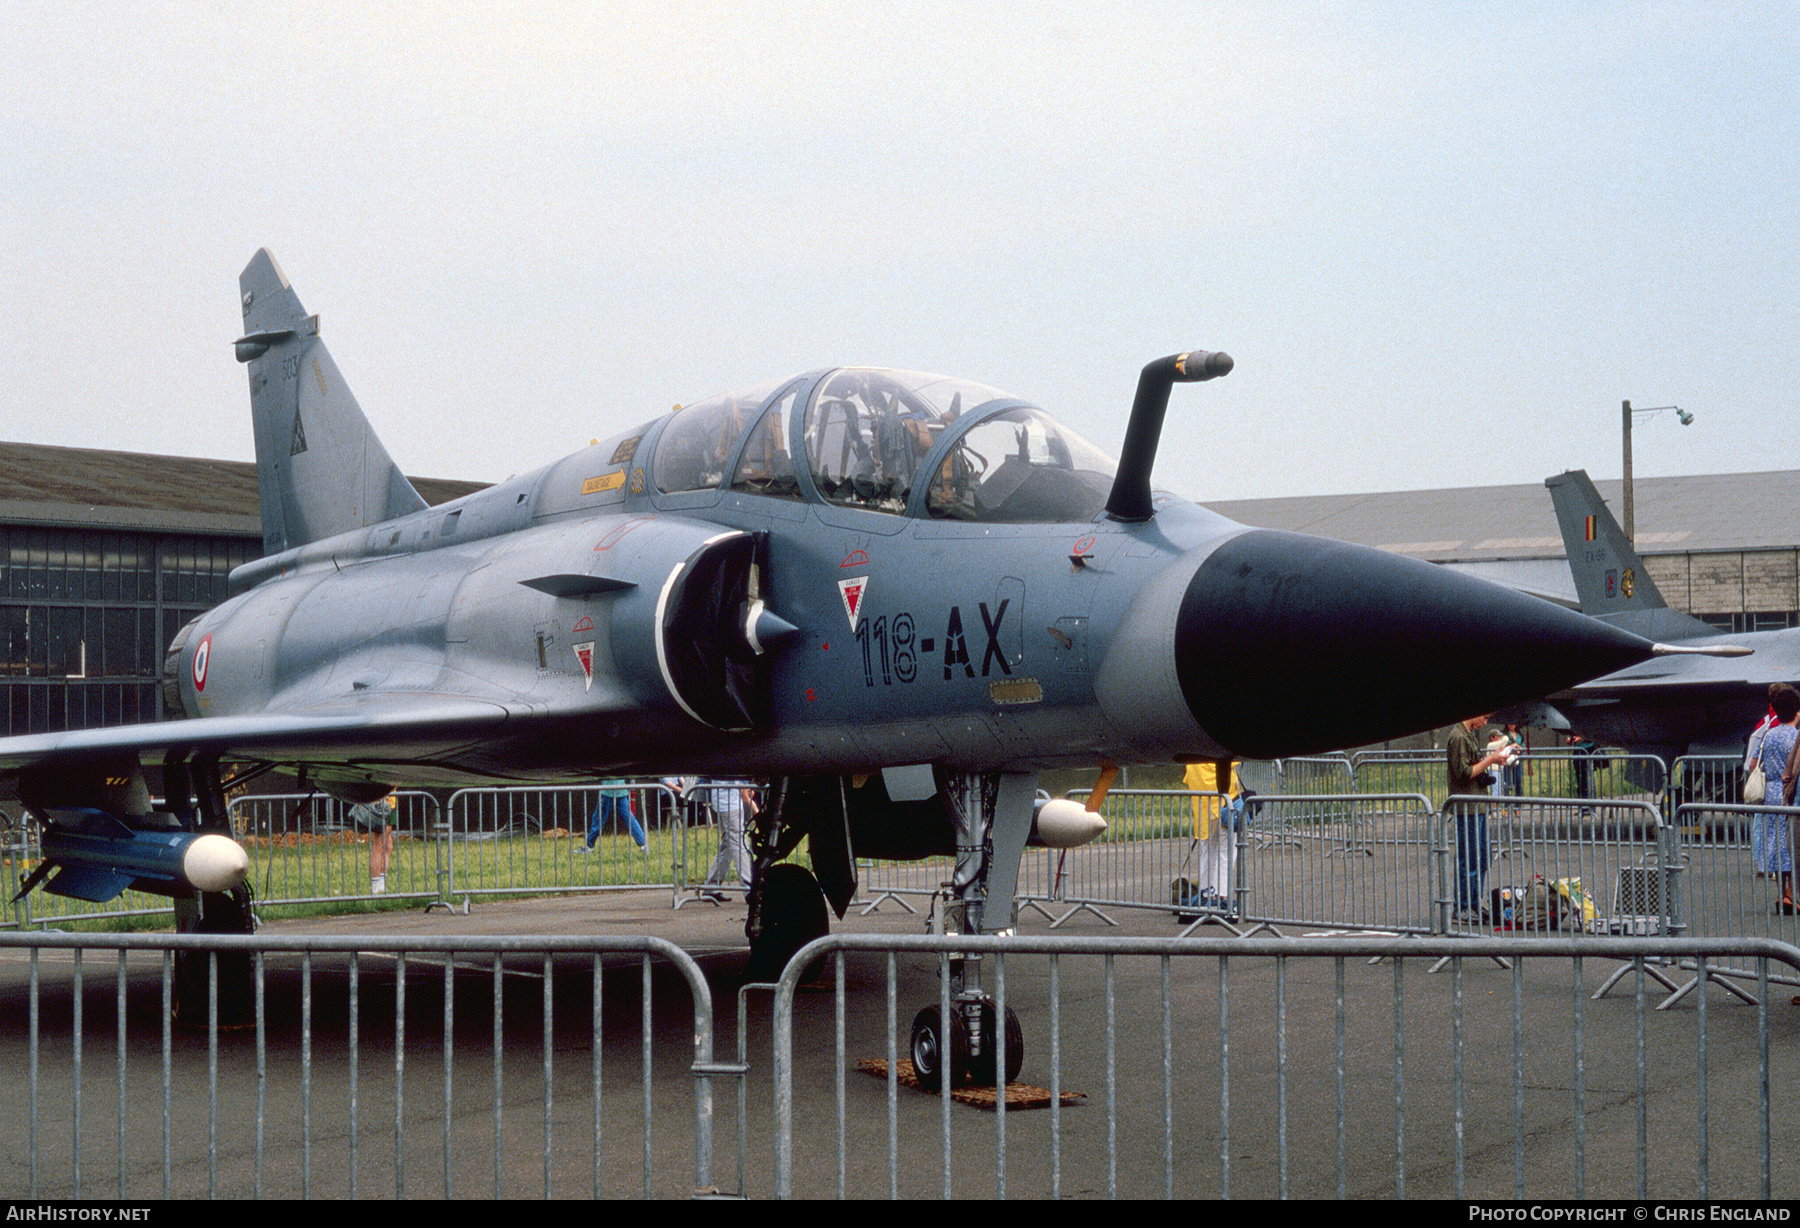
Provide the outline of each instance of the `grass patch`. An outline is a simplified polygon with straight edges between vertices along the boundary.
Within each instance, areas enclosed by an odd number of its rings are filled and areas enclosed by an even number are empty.
[[[717,850],[715,829],[676,827],[650,830],[643,850],[627,835],[602,835],[592,852],[583,852],[585,840],[562,831],[443,841],[413,838],[398,832],[386,872],[385,893],[372,894],[367,833],[344,832],[315,836],[243,837],[250,860],[249,879],[260,919],[274,920],[415,910],[434,899],[460,900],[467,893],[489,892],[538,897],[601,887],[667,886],[678,873],[688,882],[704,878]],[[54,917],[51,928],[76,932],[160,932],[174,929],[168,898],[132,891],[101,906],[32,892],[30,926],[44,925],[36,917]],[[25,861],[17,874],[28,874],[35,862]],[[15,908],[15,917],[24,922],[23,904]]]

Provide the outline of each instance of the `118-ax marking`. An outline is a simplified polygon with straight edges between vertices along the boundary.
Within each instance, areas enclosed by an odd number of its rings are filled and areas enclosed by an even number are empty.
[[[917,679],[919,654],[934,652],[937,642],[936,638],[916,638],[915,619],[909,611],[894,614],[891,624],[886,616],[859,620],[855,633],[862,650],[865,686],[875,687],[878,666],[882,685],[909,684]],[[959,665],[967,679],[977,676],[969,654],[960,606],[952,606],[949,612],[943,636],[943,680],[950,681]],[[1011,675],[1011,669],[998,638],[1011,599],[1007,597],[991,614],[986,602],[979,603],[979,612],[986,638],[979,674],[988,677],[997,663],[1002,674]]]

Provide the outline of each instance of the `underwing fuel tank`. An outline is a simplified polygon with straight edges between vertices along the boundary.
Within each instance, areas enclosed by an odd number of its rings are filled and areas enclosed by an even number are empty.
[[[232,891],[243,883],[249,865],[246,851],[228,836],[171,828],[166,830],[135,828],[98,809],[48,810],[50,821],[41,836],[42,862],[21,887],[17,900],[54,870],[57,876],[44,885],[47,893],[103,904],[129,889],[172,895],[196,891],[215,893]]]

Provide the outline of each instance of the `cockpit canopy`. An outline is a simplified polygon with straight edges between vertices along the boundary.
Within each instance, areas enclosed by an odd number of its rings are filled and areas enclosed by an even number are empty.
[[[679,410],[668,420],[656,445],[652,481],[664,494],[720,488],[780,498],[825,502],[895,515],[989,522],[1057,522],[1093,519],[1105,506],[1115,467],[1111,458],[1039,410],[988,386],[929,374],[875,369],[846,368],[710,399]]]

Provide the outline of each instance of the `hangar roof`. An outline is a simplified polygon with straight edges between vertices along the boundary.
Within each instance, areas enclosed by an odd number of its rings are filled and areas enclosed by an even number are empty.
[[[262,537],[255,464],[18,443],[0,444],[0,522],[187,531]],[[412,478],[415,487],[428,504],[438,504],[482,488],[486,483]]]
[[[256,475],[251,463],[0,442],[0,522],[182,530],[261,537]],[[1564,553],[1549,494],[1541,482],[1502,486],[1207,502],[1208,507],[1245,524],[1317,534],[1443,562],[1477,563],[1507,559],[1561,559]],[[1640,478],[1636,481],[1638,544],[1644,554],[1794,547],[1800,540],[1792,508],[1800,505],[1800,469],[1764,473]],[[486,483],[412,477],[419,494],[432,506],[481,489]],[[1615,514],[1621,509],[1621,481],[1613,479],[1595,482]]]
[[[1539,482],[1507,486],[1205,502],[1214,511],[1246,524],[1308,533],[1391,550],[1436,562],[1476,562],[1500,559],[1565,557],[1549,491]],[[1800,469],[1760,473],[1638,478],[1635,482],[1635,516],[1639,553],[1651,554],[1794,547],[1800,540],[1794,509],[1800,502]],[[1595,482],[1613,514],[1622,520],[1622,481],[1614,479]]]

